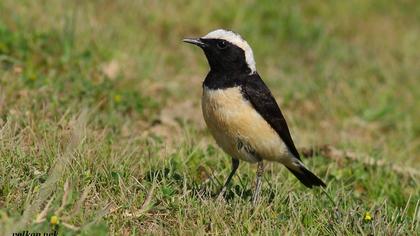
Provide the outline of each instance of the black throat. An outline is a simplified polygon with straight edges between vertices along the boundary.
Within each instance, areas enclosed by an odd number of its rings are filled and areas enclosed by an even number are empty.
[[[207,75],[203,83],[203,87],[205,87],[211,89],[222,89],[234,87],[238,86],[242,86],[247,79],[252,79],[252,75],[245,73],[229,73],[215,72],[211,70]]]

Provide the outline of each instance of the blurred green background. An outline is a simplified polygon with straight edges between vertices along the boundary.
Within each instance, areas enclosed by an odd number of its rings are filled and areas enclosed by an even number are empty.
[[[419,177],[397,173],[387,166],[373,167],[356,162],[336,162],[320,157],[307,162],[329,185],[328,191],[334,198],[335,206],[319,191],[307,191],[279,165],[269,165],[263,189],[264,198],[259,209],[252,213],[248,197],[253,183],[254,167],[243,163],[232,187],[230,202],[218,203],[212,197],[229,171],[229,158],[218,149],[206,130],[202,120],[200,104],[201,84],[208,70],[207,62],[201,50],[182,44],[183,37],[201,36],[216,28],[227,28],[241,34],[253,48],[258,72],[268,84],[286,116],[296,145],[300,147],[311,147],[325,144],[357,154],[362,159],[367,156],[402,167],[420,168],[420,3],[414,0],[394,1],[377,0],[331,1],[130,1],[126,0],[68,1],[23,1],[1,0],[0,8],[0,233],[26,229],[45,232],[56,229],[65,234],[101,234],[110,233],[133,235],[146,233],[161,234],[199,234],[204,233],[241,234],[278,232],[282,233],[333,234],[387,233],[392,234],[417,232],[419,221]],[[57,226],[48,220],[56,214],[61,222]],[[373,220],[363,219],[366,212],[373,214]],[[141,212],[136,216],[130,215],[136,208]],[[34,221],[44,208],[45,215]]]

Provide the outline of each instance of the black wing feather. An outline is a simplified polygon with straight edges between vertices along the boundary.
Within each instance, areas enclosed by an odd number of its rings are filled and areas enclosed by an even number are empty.
[[[286,145],[295,158],[300,160],[300,156],[295,146],[289,131],[287,124],[279,107],[276,101],[272,95],[270,91],[266,85],[257,73],[249,76],[247,78],[242,80],[241,87],[242,87],[242,91],[247,99],[250,101],[253,106],[259,113],[271,126],[278,134]]]

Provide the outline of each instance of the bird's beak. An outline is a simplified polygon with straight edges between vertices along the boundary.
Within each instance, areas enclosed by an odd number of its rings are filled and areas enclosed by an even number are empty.
[[[206,47],[208,45],[199,38],[186,38],[182,40],[184,41],[182,42],[184,42],[196,45],[202,48]]]

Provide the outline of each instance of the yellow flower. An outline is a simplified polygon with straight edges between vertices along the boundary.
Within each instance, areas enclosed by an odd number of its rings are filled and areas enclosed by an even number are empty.
[[[372,216],[371,216],[370,212],[366,212],[364,215],[364,217],[363,217],[365,221],[371,221],[372,220]]]
[[[122,100],[122,96],[118,94],[117,95],[113,95],[115,96],[113,97],[115,102],[118,103],[120,103]]]
[[[57,225],[59,222],[58,216],[54,215],[53,215],[50,220],[50,223],[53,225]]]

